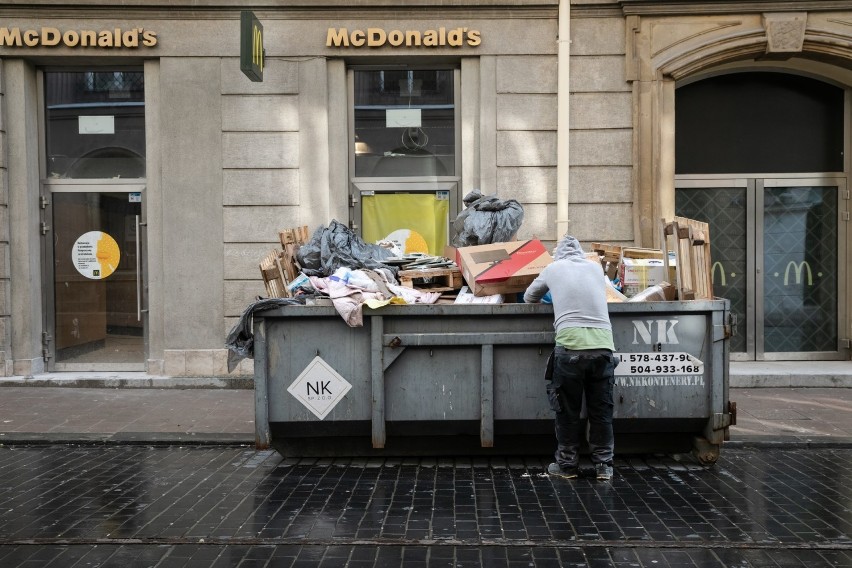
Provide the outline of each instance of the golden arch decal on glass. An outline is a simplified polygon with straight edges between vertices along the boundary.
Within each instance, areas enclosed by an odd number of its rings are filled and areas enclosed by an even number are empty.
[[[801,284],[802,280],[803,270],[807,270],[807,285],[812,286],[813,284],[813,275],[809,263],[806,261],[802,261],[798,263],[794,261],[789,261],[786,267],[784,275],[784,284],[785,286],[789,285],[790,268],[793,268],[795,279],[795,284]]]
[[[716,270],[718,266],[721,281],[720,284],[722,286],[727,286],[725,270],[721,262],[717,261],[712,265],[711,272],[711,283],[714,284],[716,283]]]

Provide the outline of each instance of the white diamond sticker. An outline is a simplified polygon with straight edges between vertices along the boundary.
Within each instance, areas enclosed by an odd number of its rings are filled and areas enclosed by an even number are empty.
[[[332,410],[351,388],[351,384],[331,368],[321,357],[316,356],[288,388],[287,390],[315,415],[321,420]]]

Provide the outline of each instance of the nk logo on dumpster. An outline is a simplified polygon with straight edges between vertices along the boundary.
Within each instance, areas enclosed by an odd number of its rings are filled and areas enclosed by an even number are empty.
[[[320,357],[316,356],[311,362],[294,381],[288,388],[288,392],[298,400],[320,420],[325,418],[351,388],[351,384],[340,375]]]

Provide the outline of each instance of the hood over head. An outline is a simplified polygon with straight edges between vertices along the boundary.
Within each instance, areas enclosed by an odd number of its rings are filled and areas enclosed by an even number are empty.
[[[574,237],[570,235],[565,235],[557,244],[554,255],[554,260],[570,259],[572,258],[585,259],[585,254],[578,240]]]

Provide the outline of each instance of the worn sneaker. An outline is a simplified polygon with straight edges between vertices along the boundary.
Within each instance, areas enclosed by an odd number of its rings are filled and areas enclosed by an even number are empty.
[[[547,469],[548,474],[567,479],[575,479],[579,477],[579,468],[577,467],[562,468],[556,463],[550,463]]]
[[[603,463],[596,463],[595,466],[595,471],[597,480],[608,481],[612,479],[613,475],[613,468],[611,464]]]

